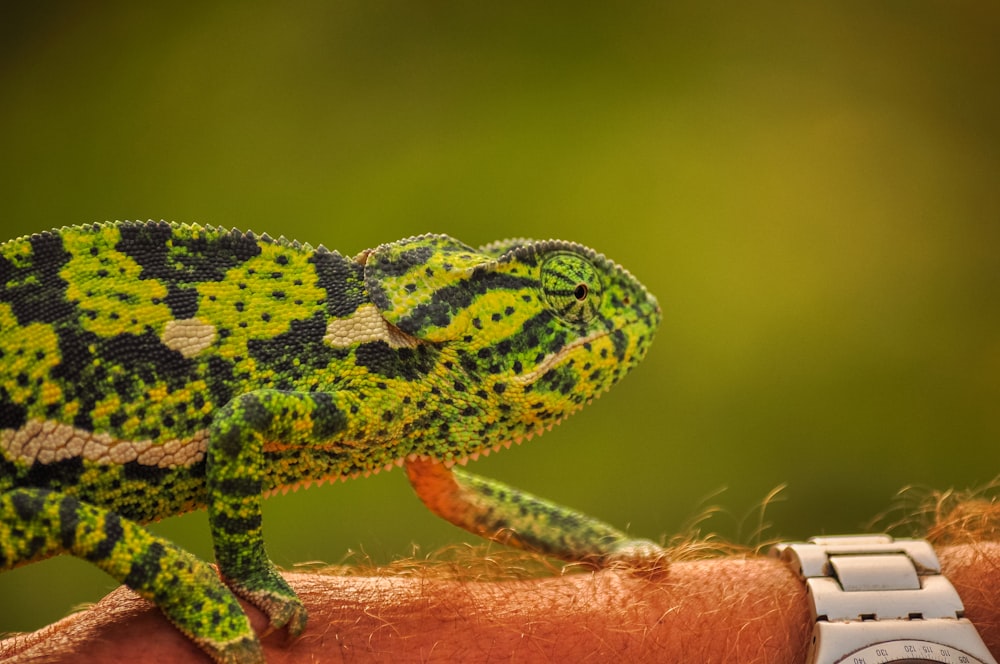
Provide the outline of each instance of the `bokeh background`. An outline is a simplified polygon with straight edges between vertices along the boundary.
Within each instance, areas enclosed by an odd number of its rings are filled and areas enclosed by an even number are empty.
[[[682,532],[710,505],[722,508],[699,528],[748,544],[763,538],[861,530],[908,484],[936,488],[979,486],[1000,474],[1000,7],[986,2],[717,3],[713,2],[537,3],[364,2],[283,3],[4,3],[0,13],[0,224],[5,238],[67,224],[134,217],[194,221],[282,234],[349,253],[423,231],[446,232],[474,245],[509,236],[560,237],[591,245],[631,269],[662,301],[666,317],[648,360],[610,394],[538,441],[476,463],[477,470],[656,538]],[[468,539],[423,509],[399,471],[268,500],[264,515],[270,551],[277,562],[340,561],[349,549],[382,561]],[[0,630],[34,629],[105,593],[114,583],[84,562],[63,558],[0,574]],[[155,530],[210,558],[206,517],[200,513],[164,521]],[[760,502],[781,485],[786,487],[761,515]]]

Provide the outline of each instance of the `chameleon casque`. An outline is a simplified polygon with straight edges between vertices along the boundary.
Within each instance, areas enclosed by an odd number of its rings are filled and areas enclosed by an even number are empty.
[[[305,630],[306,610],[265,553],[261,521],[261,498],[277,490],[403,466],[420,499],[435,513],[472,532],[569,560],[604,562],[617,557],[656,555],[660,548],[578,513],[452,466],[541,432],[604,392],[645,356],[662,313],[654,297],[626,271],[589,248],[563,241],[506,240],[475,249],[445,235],[425,235],[379,246],[350,258],[321,247],[235,230],[153,221],[101,223],[43,232],[0,244],[0,571],[65,552],[87,560],[158,605],[169,620],[219,662],[263,662],[262,648],[234,594],[247,599],[293,637]],[[140,523],[207,507],[218,569],[146,530]]]

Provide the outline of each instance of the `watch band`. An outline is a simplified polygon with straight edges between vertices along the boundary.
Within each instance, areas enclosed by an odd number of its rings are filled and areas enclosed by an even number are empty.
[[[932,547],[926,540],[894,539],[886,534],[811,538],[808,543],[783,543],[773,547],[771,553],[785,561],[805,580],[812,607],[814,626],[807,662],[811,664],[907,662],[936,662],[962,664],[997,664],[970,621],[964,617],[964,607],[958,594],[941,572],[939,561]]]

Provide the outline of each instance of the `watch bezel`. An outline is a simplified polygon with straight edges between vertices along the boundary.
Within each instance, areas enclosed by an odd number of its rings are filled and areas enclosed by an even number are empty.
[[[818,664],[878,664],[907,661],[905,657],[888,659],[884,656],[869,658],[861,658],[868,649],[882,645],[886,646],[890,654],[896,649],[894,644],[917,643],[929,643],[951,651],[949,655],[938,653],[934,659],[921,651],[922,659],[914,658],[919,662],[931,662],[943,664],[998,664],[986,647],[974,625],[966,618],[954,619],[874,620],[829,622],[821,620],[814,623],[813,638],[807,662]]]

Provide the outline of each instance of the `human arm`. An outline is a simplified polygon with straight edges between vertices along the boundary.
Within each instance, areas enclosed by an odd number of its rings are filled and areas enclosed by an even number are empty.
[[[270,664],[338,657],[344,661],[523,661],[581,661],[594,657],[624,661],[667,661],[796,663],[803,661],[810,631],[808,606],[802,584],[777,560],[749,555],[674,562],[666,572],[650,575],[620,567],[548,578],[507,581],[469,581],[418,572],[397,576],[332,576],[320,574],[287,574],[288,579],[313,616],[308,632],[286,649],[281,632],[262,639]],[[49,652],[55,656],[52,661],[97,662],[130,661],[187,662],[200,653],[165,622],[155,609],[121,588],[85,612],[70,617],[35,634],[3,642],[0,654]],[[994,654],[1000,651],[1000,542],[938,546],[938,554],[945,572],[961,595],[967,612]],[[266,620],[251,609],[249,613],[256,629],[264,628]]]

